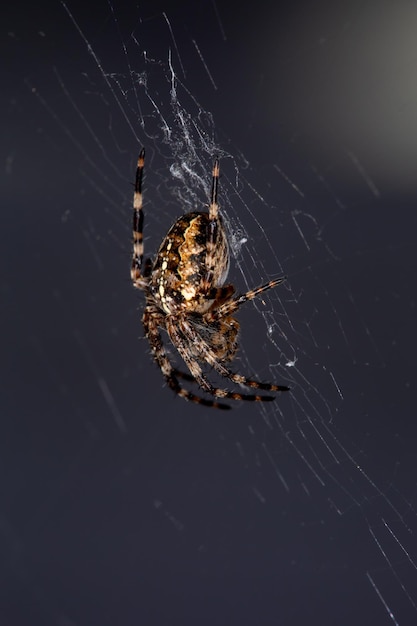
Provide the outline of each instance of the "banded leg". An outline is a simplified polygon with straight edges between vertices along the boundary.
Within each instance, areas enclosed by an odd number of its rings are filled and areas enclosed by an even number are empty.
[[[247,292],[231,300],[227,301],[219,307],[211,310],[209,320],[215,321],[232,314],[244,303],[253,299],[262,293],[283,283],[287,277],[286,276],[273,280],[265,284]]]
[[[210,220],[217,220],[218,216],[218,192],[219,170],[219,159],[216,157],[214,161],[212,175],[212,181],[210,201],[209,210],[209,214]]]
[[[232,408],[228,405],[200,397],[185,389],[180,384],[177,377],[178,373],[171,364],[164,347],[159,329],[158,315],[147,314],[146,311],[142,320],[146,335],[149,341],[154,359],[160,368],[169,387],[179,396],[189,401],[209,407],[225,410]],[[182,376],[187,379],[188,375]]]
[[[185,372],[174,367],[173,372],[175,376],[176,377],[189,382],[195,382],[194,378],[193,377],[190,373]]]
[[[131,268],[131,276],[133,284],[136,288],[142,289],[146,287],[147,282],[142,274],[142,267],[144,250],[143,239],[143,228],[144,220],[142,192],[142,184],[145,154],[144,148],[142,148],[138,159],[136,173],[134,194],[133,203],[133,252]]]
[[[215,397],[240,401],[242,400],[251,401],[272,401],[276,398],[272,396],[261,396],[253,394],[244,394],[237,392],[232,392],[213,386],[207,379],[202,370],[200,365],[196,359],[192,357],[187,349],[187,339],[181,331],[182,327],[178,328],[176,325],[169,323],[167,326],[167,330],[170,336],[172,342],[177,348],[181,357],[184,361],[191,372],[192,376],[201,388]]]
[[[230,369],[220,362],[212,350],[208,345],[198,334],[192,326],[184,319],[180,327],[187,340],[195,345],[199,347],[199,356],[211,366],[219,374],[237,384],[243,385],[254,389],[258,389],[265,391],[281,392],[291,390],[288,386],[262,382],[257,380],[247,378],[239,374],[234,373]],[[275,399],[268,396],[256,396],[253,397],[257,401],[264,401],[270,399]]]
[[[212,180],[210,200],[209,211],[209,221],[208,228],[206,264],[207,272],[202,286],[203,290],[207,292],[210,290],[213,280],[213,274],[215,259],[215,251],[219,228],[223,228],[219,222],[218,192],[219,170],[219,161],[217,156],[214,161],[212,173]]]

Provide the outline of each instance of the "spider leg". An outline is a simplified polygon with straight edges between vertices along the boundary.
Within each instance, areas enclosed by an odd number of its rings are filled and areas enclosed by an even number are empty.
[[[173,368],[164,347],[159,329],[160,321],[160,316],[150,313],[145,310],[142,320],[146,335],[149,341],[153,356],[155,360],[162,372],[169,387],[179,396],[189,401],[209,407],[227,410],[231,408],[229,405],[202,398],[183,388],[178,381],[178,371]]]
[[[211,193],[209,209],[209,214],[210,220],[217,220],[218,216],[218,192],[219,170],[219,159],[216,157],[213,164],[212,181]]]
[[[285,282],[287,276],[282,277],[271,281],[265,284],[247,292],[231,300],[224,302],[220,307],[212,309],[209,316],[209,320],[212,321],[218,320],[226,316],[230,316],[234,312],[243,304],[248,301],[252,300],[260,294]]]
[[[195,382],[195,380],[193,376],[190,373],[184,372],[176,368],[173,368],[173,372],[176,377],[181,379],[186,380],[189,382]]]
[[[144,250],[143,239],[143,228],[144,220],[142,190],[142,184],[145,154],[144,148],[142,148],[138,160],[136,173],[133,206],[133,252],[131,268],[131,276],[134,287],[141,289],[145,288],[147,284],[146,275],[142,277],[142,267]],[[145,265],[145,270],[149,271],[150,268]]]
[[[288,386],[262,382],[254,379],[249,379],[242,375],[234,373],[227,367],[219,361],[214,352],[205,341],[201,338],[193,327],[188,322],[184,321],[181,326],[182,329],[187,336],[187,339],[195,345],[197,345],[202,358],[219,374],[224,377],[229,379],[234,383],[261,390],[277,392],[291,390]]]
[[[143,273],[143,277],[145,278],[149,278],[150,274],[151,276],[152,268],[152,263],[151,259],[147,258],[145,261]]]
[[[215,255],[219,226],[218,188],[219,172],[219,161],[216,156],[213,166],[211,192],[209,210],[209,217],[207,243],[206,265],[207,271],[202,283],[202,291],[208,293],[213,282],[213,273],[215,262]]]
[[[236,392],[231,392],[214,386],[209,382],[204,374],[200,365],[196,359],[191,356],[187,348],[188,338],[188,330],[189,326],[183,319],[178,325],[178,319],[175,323],[167,319],[167,330],[172,342],[178,348],[179,353],[189,369],[193,378],[203,390],[216,397],[235,400],[260,401],[271,401],[275,400],[275,396],[261,396],[253,394],[244,394]]]

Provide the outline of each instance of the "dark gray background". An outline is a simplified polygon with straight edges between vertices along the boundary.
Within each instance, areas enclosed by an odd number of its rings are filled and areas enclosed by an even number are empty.
[[[0,623],[5,625],[270,624],[414,624],[417,618],[415,341],[416,331],[416,44],[417,10],[408,2],[315,3],[219,5],[206,2],[83,4],[67,2],[86,43],[60,2],[10,6],[2,25],[5,64],[2,97],[2,331],[0,470]],[[190,405],[172,396],[152,362],[140,327],[142,298],[130,285],[130,207],[135,159],[142,144],[146,144],[147,251],[151,254],[180,210],[169,168],[176,160],[173,143],[163,143],[160,120],[140,90],[144,126],[130,91],[129,67],[147,79],[149,92],[177,134],[179,126],[169,99],[168,49],[177,74],[189,94],[179,88],[183,109],[194,116],[201,104],[200,125],[229,156],[222,159],[222,200],[231,221],[249,234],[248,250],[233,264],[232,275],[241,290],[285,271],[289,284],[256,309],[250,304],[241,314],[244,350],[236,368],[267,380],[288,379],[294,390],[272,407],[241,406],[226,414]],[[213,156],[200,147],[199,176],[204,176]],[[266,318],[277,324],[276,347],[267,340]],[[247,212],[234,191],[235,170],[243,178],[238,184]],[[213,85],[192,41],[196,42],[217,88]],[[96,62],[114,77],[107,84]],[[295,371],[284,364],[295,356]],[[174,45],[163,11],[171,23]],[[291,322],[282,316],[282,302]]]

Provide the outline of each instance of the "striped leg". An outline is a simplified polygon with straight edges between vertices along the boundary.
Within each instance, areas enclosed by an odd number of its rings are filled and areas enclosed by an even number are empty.
[[[235,400],[239,401],[243,400],[250,401],[271,401],[275,400],[275,396],[261,396],[253,394],[244,394],[236,392],[232,392],[213,386],[207,379],[202,370],[200,365],[196,359],[191,356],[189,350],[187,349],[188,339],[182,331],[184,326],[172,323],[168,323],[167,329],[172,342],[178,350],[180,355],[191,372],[193,378],[203,390],[218,398]]]
[[[145,154],[144,147],[140,153],[137,164],[134,195],[133,202],[133,252],[131,268],[131,276],[134,287],[143,289],[147,286],[147,281],[142,273],[142,267],[144,250],[143,241],[143,231],[144,215],[142,207],[143,203],[142,198],[142,183]]]
[[[210,313],[209,321],[215,321],[232,314],[243,304],[248,301],[253,299],[262,293],[283,283],[287,277],[286,276],[273,280],[261,286],[247,292],[231,300],[225,301],[219,308],[214,308]]]
[[[217,220],[218,214],[218,191],[219,169],[219,159],[216,157],[213,165],[211,195],[210,199],[209,214],[210,220]]]
[[[219,170],[219,161],[216,156],[213,166],[212,177],[211,196],[210,196],[208,232],[207,245],[206,266],[207,270],[202,287],[202,291],[208,293],[212,286],[213,280],[213,272],[215,264],[216,245],[217,241],[219,228],[223,228],[219,222],[218,192]]]
[[[187,341],[198,347],[199,353],[198,358],[207,362],[219,374],[237,384],[264,391],[280,392],[285,391],[289,391],[289,387],[284,385],[278,385],[271,383],[267,383],[252,379],[247,378],[244,376],[233,372],[221,362],[219,360],[216,355],[210,347],[198,334],[193,327],[187,320],[183,320],[180,327]],[[244,399],[258,401],[269,401],[273,399],[272,397],[255,395],[242,397],[242,394],[233,394],[237,397],[233,399]]]
[[[208,399],[202,398],[183,388],[180,384],[177,377],[178,373],[173,367],[165,350],[160,333],[159,328],[160,317],[158,314],[154,315],[145,311],[143,318],[143,323],[146,335],[150,344],[154,359],[161,370],[169,387],[179,396],[187,400],[204,406],[227,410],[231,408],[229,405]],[[184,378],[188,378],[186,374]]]

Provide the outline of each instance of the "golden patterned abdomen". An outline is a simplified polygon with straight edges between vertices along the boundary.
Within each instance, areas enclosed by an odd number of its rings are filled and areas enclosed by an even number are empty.
[[[150,288],[156,304],[168,314],[175,312],[181,307],[188,312],[203,313],[209,309],[213,299],[205,297],[211,290],[222,286],[227,276],[229,265],[229,252],[225,232],[220,220],[216,222],[214,247],[209,242],[209,228],[210,224],[208,212],[193,212],[184,215],[177,220],[167,234],[159,250],[152,271]],[[208,267],[207,259],[212,267]],[[209,259],[214,259],[212,264]]]

